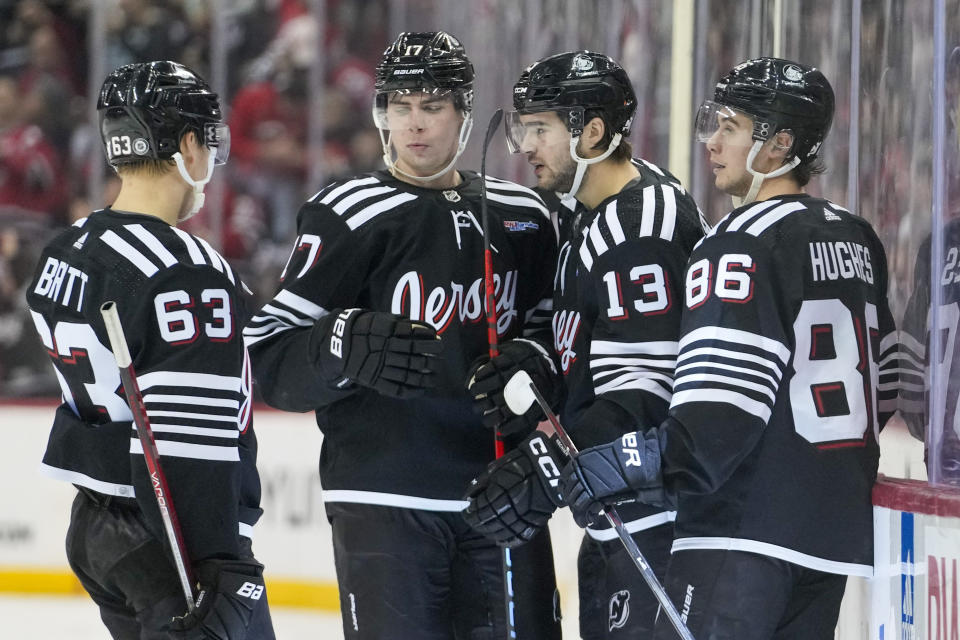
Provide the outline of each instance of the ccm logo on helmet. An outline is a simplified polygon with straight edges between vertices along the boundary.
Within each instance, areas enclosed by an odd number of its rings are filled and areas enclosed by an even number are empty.
[[[334,324],[329,347],[330,353],[338,358],[342,358],[343,336],[346,326],[346,320],[358,309],[347,309],[340,314]]]
[[[530,441],[528,446],[530,450],[537,458],[538,463],[543,473],[549,480],[549,484],[553,487],[557,487],[559,482],[560,471],[553,460],[549,453],[543,438],[538,436]]]

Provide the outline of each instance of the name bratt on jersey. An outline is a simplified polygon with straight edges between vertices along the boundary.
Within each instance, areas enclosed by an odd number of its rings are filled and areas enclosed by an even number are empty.
[[[76,291],[76,310],[81,313],[88,275],[76,268],[69,265],[65,262],[48,257],[34,291],[38,296],[43,296],[69,307]],[[74,286],[79,280],[79,286]],[[66,287],[63,286],[66,278]]]
[[[485,317],[483,278],[478,278],[468,285],[450,282],[449,287],[438,286],[427,292],[422,274],[416,271],[409,271],[399,279],[394,289],[391,308],[392,313],[428,323],[442,334],[453,319],[458,316],[461,323],[476,322]],[[494,283],[498,334],[503,336],[518,316],[516,308],[517,270],[510,270],[504,276],[494,273]]]
[[[560,358],[561,366],[564,374],[568,373],[571,365],[576,359],[577,355],[573,347],[580,325],[581,316],[579,312],[561,310],[553,314],[552,323],[555,349]]]
[[[813,281],[831,281],[841,279],[858,278],[869,284],[874,284],[873,269],[869,250],[866,246],[853,242],[835,241],[837,242],[809,242],[810,263]]]

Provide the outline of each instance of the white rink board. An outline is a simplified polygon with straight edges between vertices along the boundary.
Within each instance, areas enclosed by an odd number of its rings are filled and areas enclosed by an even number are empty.
[[[294,414],[259,408],[254,417],[259,444],[259,466],[262,477],[265,515],[255,529],[254,546],[257,556],[265,563],[269,579],[294,579],[320,584],[335,584],[335,580],[330,531],[324,515],[317,469],[321,438],[312,413]],[[46,478],[37,472],[54,410],[54,404],[43,407],[0,405],[0,435],[5,446],[0,478],[0,571],[15,569],[47,569],[68,572],[63,541],[69,517],[70,504],[75,493],[72,486]],[[557,572],[563,606],[565,637],[575,637],[577,609],[576,584],[576,558],[581,534],[566,511],[559,512],[551,523]],[[912,441],[903,429],[887,429],[882,436],[881,471],[891,476],[922,477],[922,444]],[[853,640],[868,637],[870,595],[867,581],[850,579],[836,637]]]

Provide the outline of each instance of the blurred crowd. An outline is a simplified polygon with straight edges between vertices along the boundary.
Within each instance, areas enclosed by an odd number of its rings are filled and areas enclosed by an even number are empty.
[[[118,184],[105,162],[95,124],[94,101],[102,76],[122,63],[173,58],[197,70],[224,96],[232,138],[230,162],[215,173],[203,212],[187,224],[190,231],[206,236],[237,266],[261,302],[270,298],[290,247],[300,203],[330,180],[382,167],[380,142],[369,118],[374,69],[398,16],[421,29],[445,27],[463,37],[484,86],[476,93],[480,112],[506,103],[516,70],[538,56],[567,48],[571,38],[600,49],[613,45],[637,86],[640,107],[632,138],[637,154],[666,165],[670,118],[670,64],[643,64],[669,54],[672,16],[665,3],[630,0],[610,4],[610,14],[578,6],[576,14],[561,0],[483,0],[477,4],[447,0],[89,0],[0,0],[0,398],[56,395],[57,387],[34,334],[22,295],[40,248],[55,230],[112,201]],[[889,253],[891,305],[899,318],[907,304],[919,244],[931,233],[931,9],[923,3],[890,6],[866,3],[862,9],[859,111],[859,212],[874,224]],[[797,0],[787,21],[784,56],[823,66],[838,93],[837,115],[825,151],[829,173],[814,182],[812,191],[846,203],[851,118],[849,16],[828,0]],[[769,50],[769,33],[756,42],[752,23],[765,23],[745,6],[735,10],[708,4],[702,50],[697,53],[696,102],[709,95],[716,75],[756,48]],[[960,212],[960,126],[960,48],[948,59],[948,195],[947,213]],[[715,194],[698,145],[692,186],[710,220],[726,212],[730,200]],[[509,179],[531,178],[521,162]],[[960,33],[949,32],[947,42],[960,43]],[[621,23],[612,32],[610,17]]]

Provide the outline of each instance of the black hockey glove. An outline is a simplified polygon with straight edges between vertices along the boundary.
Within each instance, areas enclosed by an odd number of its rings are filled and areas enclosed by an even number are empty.
[[[501,546],[514,547],[529,541],[544,527],[554,511],[560,506],[559,477],[565,458],[553,437],[548,437],[540,431],[535,431],[515,449],[489,464],[486,470],[472,482],[465,498],[471,502],[462,513],[465,520],[472,528]]]
[[[583,450],[563,469],[561,476],[561,491],[565,504],[569,506],[575,521],[581,527],[593,525],[603,517],[600,512],[606,506],[639,501],[667,507],[667,500],[662,488],[660,446],[656,430],[650,430],[645,434],[638,432],[629,433],[612,442]]]
[[[196,609],[181,617],[174,618],[169,625],[170,637],[179,640],[243,640],[246,636],[248,627],[255,608],[264,594],[263,565],[253,561],[206,560],[197,565],[197,576],[201,589],[196,601]]]
[[[315,323],[310,347],[328,382],[339,385],[346,380],[371,388],[384,395],[399,398],[416,396],[437,385],[436,371],[439,361],[436,357],[442,352],[442,344],[433,327],[385,312],[367,311],[359,309],[337,309]]]
[[[483,416],[483,422],[486,427],[500,431],[503,435],[526,434],[533,430],[545,417],[538,404],[534,403],[523,415],[515,415],[506,404],[503,391],[510,378],[521,369],[526,371],[548,402],[554,402],[559,383],[557,369],[548,352],[535,341],[524,339],[514,339],[500,345],[500,355],[493,358],[483,357],[474,361],[467,377],[467,389],[474,398],[474,409]]]

